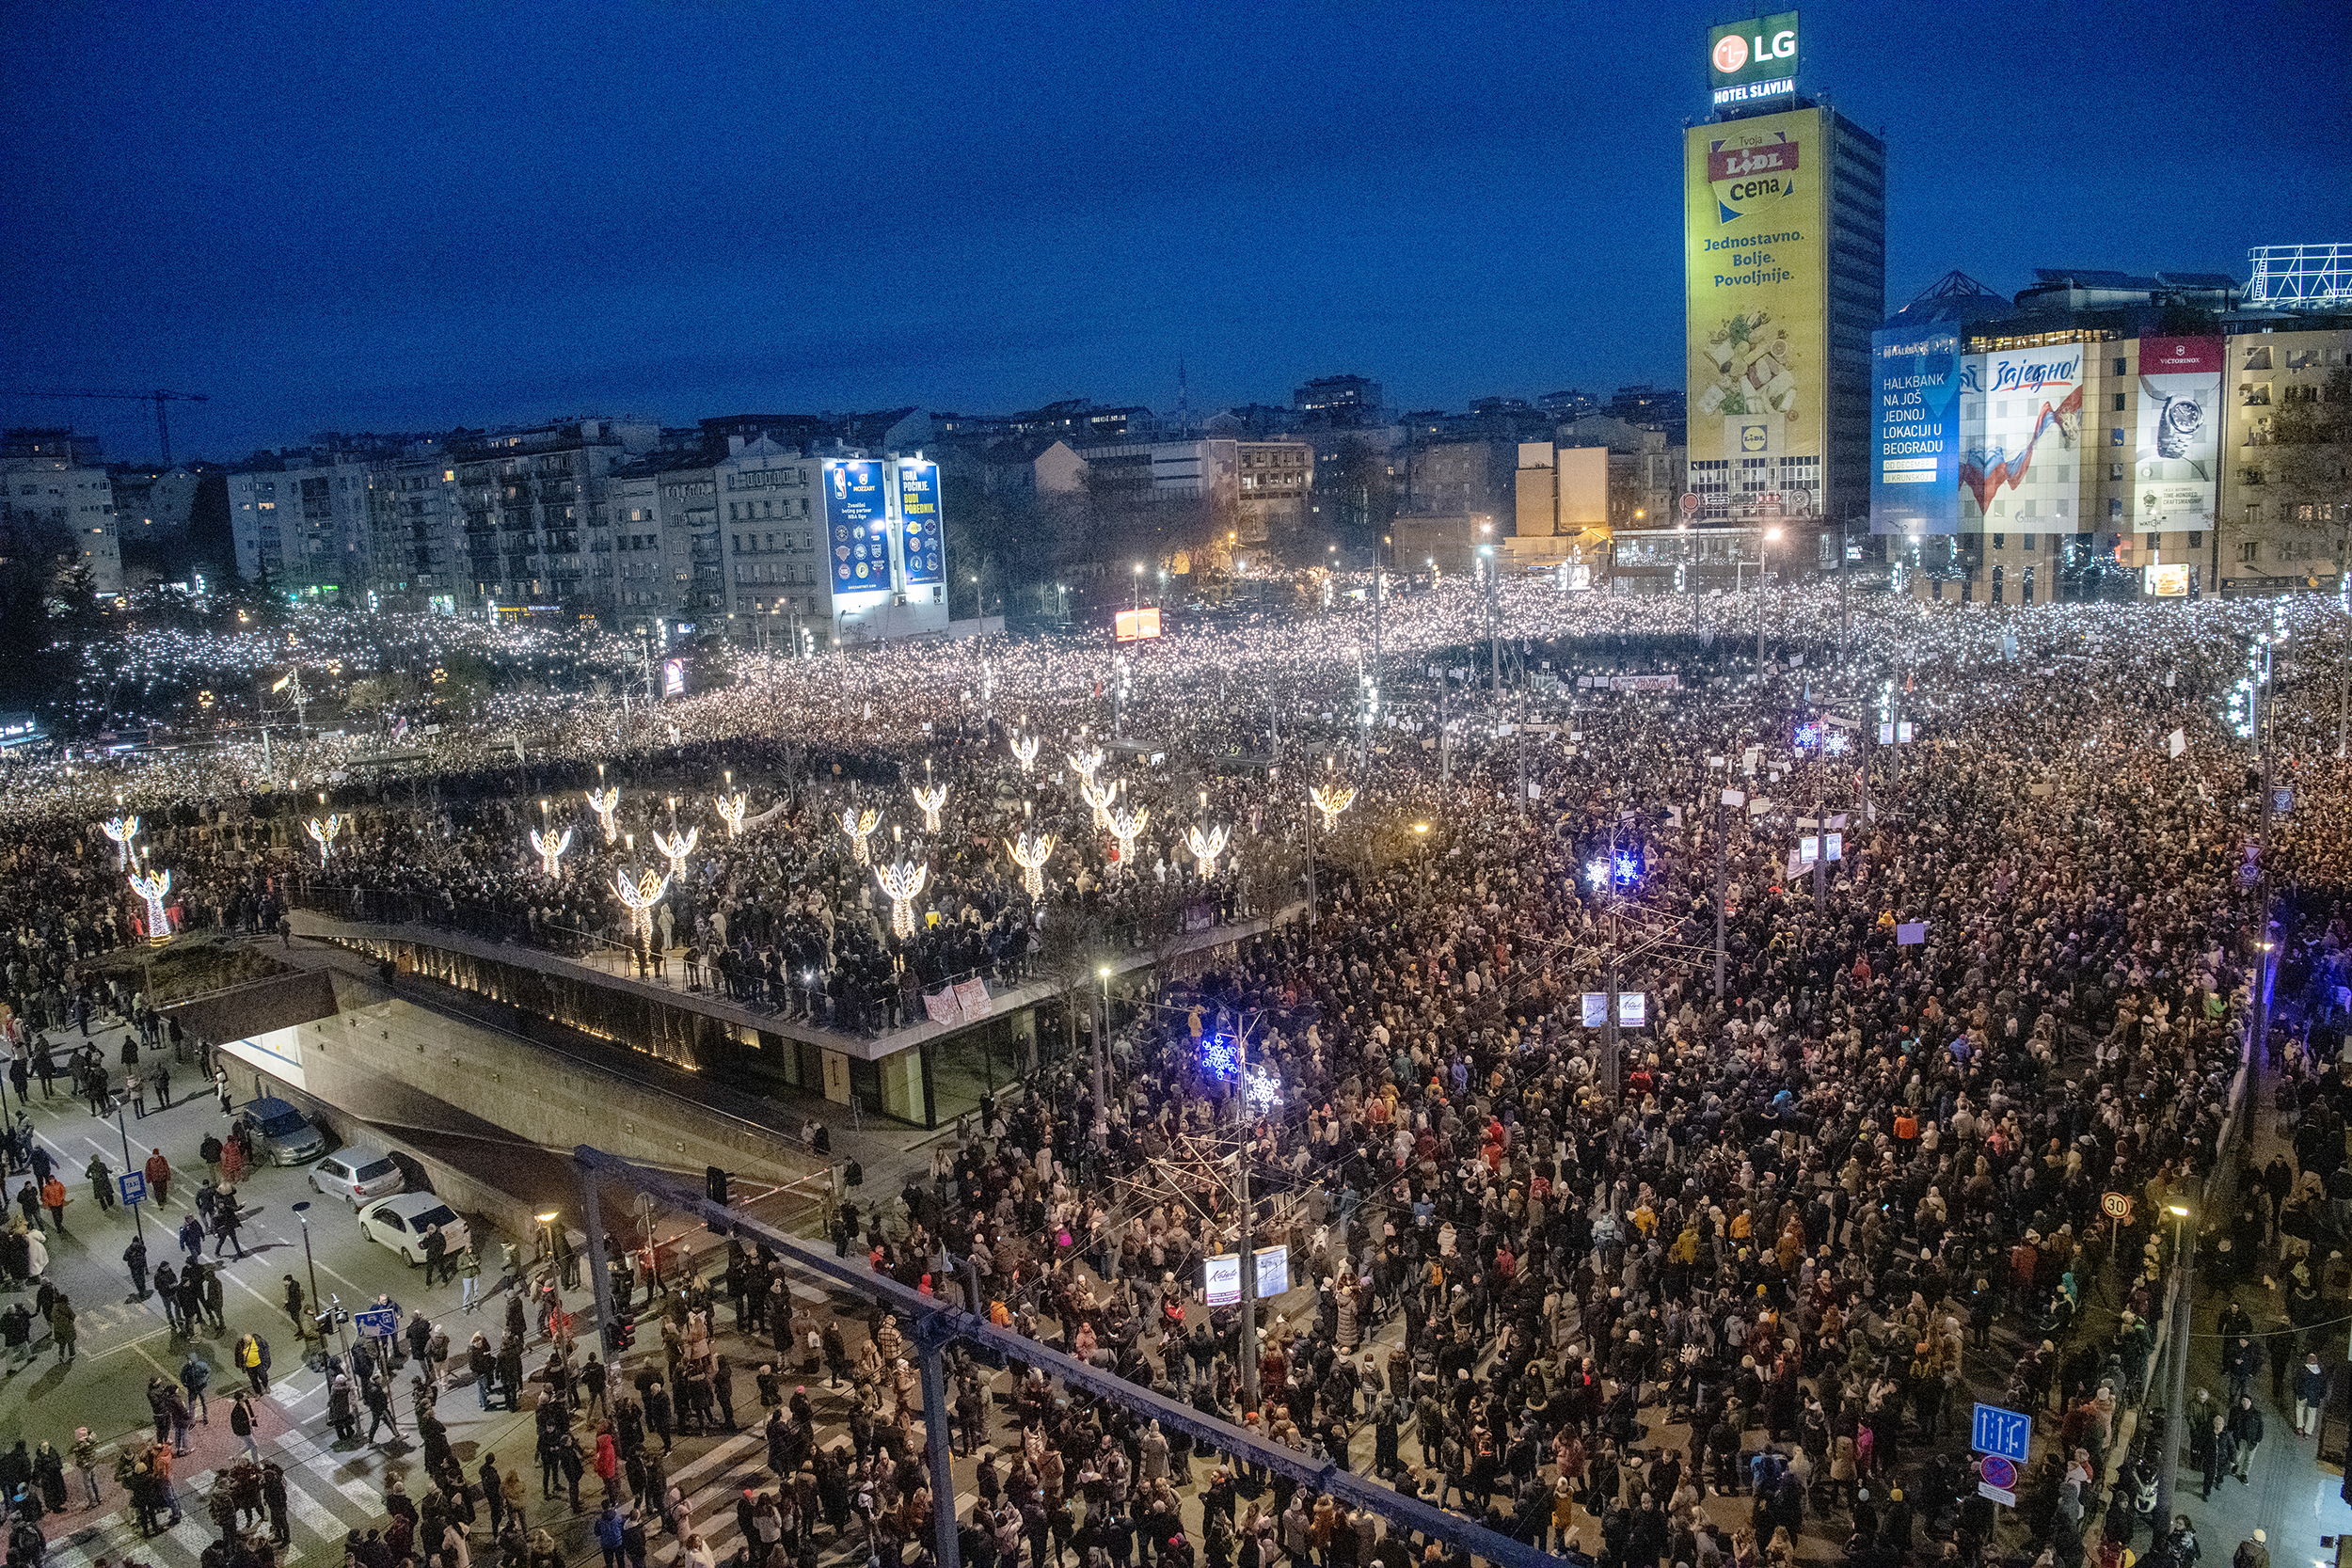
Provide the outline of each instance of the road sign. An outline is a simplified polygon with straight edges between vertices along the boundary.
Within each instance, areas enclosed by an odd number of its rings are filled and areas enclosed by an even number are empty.
[[[1686,515],[1694,515],[1699,511],[1701,503],[1700,497],[1695,493],[1684,493],[1679,501],[1680,510]]]
[[[119,1178],[121,1201],[126,1206],[141,1204],[147,1196],[147,1189],[144,1175],[139,1172],[128,1172]]]
[[[1990,1482],[1979,1481],[1979,1495],[2004,1506],[2016,1506],[2016,1496],[2013,1491],[1994,1486]]]
[[[2031,1416],[1978,1402],[1974,1407],[1971,1444],[1972,1450],[1999,1456],[2020,1465],[2028,1462],[2032,1424]]]
[[[363,1336],[390,1337],[396,1333],[398,1325],[396,1311],[387,1306],[365,1309],[355,1314],[353,1320]]]
[[[2016,1478],[2016,1466],[2010,1460],[1996,1454],[1988,1454],[1979,1461],[1979,1468],[1982,1481],[1993,1487],[2005,1490],[2013,1489]]]
[[[2105,1215],[2121,1223],[2130,1223],[2133,1208],[2133,1199],[2127,1195],[2109,1192],[2102,1196],[2102,1211]]]

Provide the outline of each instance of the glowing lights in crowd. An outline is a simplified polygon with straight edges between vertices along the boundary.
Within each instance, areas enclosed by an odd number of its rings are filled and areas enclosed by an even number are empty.
[[[1217,861],[1228,845],[1228,830],[1224,824],[1216,824],[1205,831],[1198,825],[1187,828],[1186,844],[1199,863],[1201,879],[1206,882],[1214,878]]]
[[[672,878],[682,880],[686,878],[686,859],[698,845],[700,828],[690,828],[681,837],[674,830],[666,835],[658,830],[651,835],[651,841],[658,851],[669,861]]]
[[[1116,842],[1118,863],[1123,867],[1133,868],[1136,841],[1145,830],[1151,815],[1148,807],[1131,807],[1121,804],[1107,815],[1106,825],[1109,832]]]
[[[333,842],[341,832],[342,821],[339,815],[330,814],[323,819],[315,817],[307,820],[306,831],[318,846],[323,866],[331,861]]]
[[[912,789],[913,800],[925,816],[925,832],[937,833],[942,824],[940,815],[948,798],[948,787],[943,784],[928,784]]]
[[[615,871],[611,884],[615,896],[631,913],[633,929],[641,942],[649,943],[653,933],[653,910],[666,893],[670,878],[648,869],[643,872],[632,881],[626,871]]]
[[[605,843],[609,846],[614,843],[618,835],[616,813],[619,797],[617,787],[603,787],[584,792],[586,802],[599,819]]]
[[[559,833],[533,829],[529,833],[531,847],[539,857],[544,874],[552,880],[560,878],[562,858],[568,850],[573,841],[574,830],[568,825]]]
[[[839,814],[838,823],[844,832],[851,839],[853,859],[858,865],[869,865],[871,861],[867,841],[880,826],[880,812],[874,808],[843,807]]]
[[[102,832],[119,846],[119,869],[127,871],[133,863],[132,843],[139,832],[140,819],[136,815],[127,816],[118,816],[100,824]]]
[[[747,797],[740,792],[732,796],[721,795],[713,800],[718,815],[727,827],[730,841],[740,838],[747,811]]]
[[[167,869],[148,874],[135,873],[126,878],[130,888],[145,901],[148,940],[151,945],[160,946],[170,941],[171,933],[165,899],[172,884],[171,873]]]
[[[913,900],[920,895],[928,879],[928,863],[911,858],[878,867],[875,875],[882,888],[892,901],[892,931],[902,941],[914,935],[915,924],[912,908]]]
[[[1042,895],[1043,884],[1041,869],[1055,849],[1056,838],[1052,833],[1032,833],[1025,829],[1016,838],[1005,841],[1012,860],[1024,869],[1024,889],[1033,900]]]

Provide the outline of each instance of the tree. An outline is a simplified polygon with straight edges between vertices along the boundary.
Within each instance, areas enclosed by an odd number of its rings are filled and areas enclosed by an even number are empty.
[[[1075,1016],[1077,995],[1097,984],[1099,967],[1107,960],[1112,947],[1109,933],[1097,913],[1074,904],[1063,904],[1051,907],[1039,939],[1037,964],[1038,974],[1055,987],[1061,1000],[1067,1022],[1069,1051],[1074,1055],[1076,1041]]]

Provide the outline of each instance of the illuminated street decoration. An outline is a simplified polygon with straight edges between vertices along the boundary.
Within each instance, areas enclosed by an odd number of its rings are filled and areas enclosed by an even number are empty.
[[[924,815],[926,832],[936,832],[940,831],[940,815],[948,797],[947,786],[943,784],[929,784],[913,788],[912,797]]]
[[[1355,786],[1341,784],[1315,787],[1309,790],[1311,801],[1323,816],[1323,827],[1327,834],[1334,830],[1339,816],[1351,805],[1357,795]]]
[[[681,838],[674,832],[666,835],[658,830],[652,834],[652,844],[670,863],[672,878],[683,880],[686,875],[686,859],[695,847],[699,839],[699,828],[690,828]]]
[[[1117,843],[1118,863],[1123,867],[1133,867],[1136,842],[1148,824],[1151,815],[1148,807],[1129,808],[1123,804],[1108,814],[1106,827]]]
[[[1198,861],[1202,881],[1212,879],[1216,872],[1216,864],[1228,844],[1228,829],[1220,823],[1205,831],[1199,825],[1187,829],[1187,846]]]
[[[1035,759],[1040,748],[1039,736],[1015,735],[1009,741],[1010,749],[1025,774],[1032,772]]]
[[[1106,785],[1098,787],[1096,781],[1089,775],[1083,779],[1080,791],[1082,799],[1092,808],[1096,831],[1108,831],[1108,808],[1116,798],[1116,790]]]
[[[1232,1039],[1226,1036],[1210,1036],[1203,1039],[1200,1052],[1200,1068],[1205,1076],[1229,1081],[1239,1073],[1241,1067],[1238,1048]]]
[[[631,912],[633,928],[640,940],[649,944],[653,934],[653,910],[666,893],[670,879],[648,869],[632,881],[626,871],[614,872],[612,886],[616,898]]]
[[[119,846],[119,869],[127,871],[133,863],[132,842],[139,832],[140,819],[136,815],[125,816],[119,816],[101,824],[101,832]]]
[[[1096,771],[1101,768],[1106,756],[1100,747],[1082,746],[1067,754],[1069,765],[1086,781],[1090,784]]]
[[[747,797],[742,793],[714,798],[714,803],[717,813],[728,828],[730,841],[740,838],[747,811]]]
[[[151,945],[161,946],[172,939],[165,899],[171,886],[171,875],[168,869],[147,874],[135,873],[126,878],[130,888],[144,899],[147,911],[146,920],[148,939]]]
[[[921,894],[928,878],[928,864],[922,862],[911,859],[879,867],[876,873],[880,885],[892,901],[892,933],[902,940],[914,936],[915,927],[911,902]]]
[[[1006,841],[1010,857],[1025,870],[1024,889],[1032,899],[1041,896],[1043,890],[1041,868],[1054,850],[1056,844],[1055,835],[1048,833],[1033,834],[1025,830],[1017,838]]]
[[[322,865],[331,861],[332,845],[342,829],[342,820],[338,815],[330,815],[323,819],[312,817],[306,823],[306,831],[318,846],[322,858]]]
[[[1262,1114],[1279,1107],[1283,1103],[1279,1078],[1264,1069],[1253,1067],[1246,1069],[1243,1076],[1242,1089],[1245,1101],[1253,1112]]]
[[[544,874],[552,879],[559,878],[561,858],[567,852],[573,839],[573,829],[568,826],[558,834],[532,829],[529,835],[532,847],[540,858]]]
[[[619,798],[616,786],[584,791],[587,803],[599,819],[605,843],[610,847],[617,837],[616,809]]]
[[[862,866],[871,864],[867,841],[880,824],[880,812],[874,808],[845,807],[840,812],[838,821],[842,830],[852,841],[854,862]]]

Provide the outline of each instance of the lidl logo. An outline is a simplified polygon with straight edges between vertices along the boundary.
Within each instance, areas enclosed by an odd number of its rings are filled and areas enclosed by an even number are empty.
[[[1769,137],[1758,135],[1750,139],[1715,141],[1709,144],[1708,175],[1718,206],[1720,222],[1726,224],[1794,193],[1800,162],[1800,144],[1783,132],[1775,132]]]
[[[1742,452],[1753,453],[1761,453],[1767,451],[1767,432],[1763,425],[1742,425],[1740,432],[1740,446]]]

